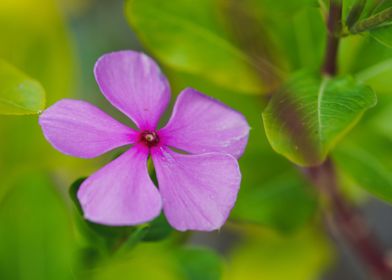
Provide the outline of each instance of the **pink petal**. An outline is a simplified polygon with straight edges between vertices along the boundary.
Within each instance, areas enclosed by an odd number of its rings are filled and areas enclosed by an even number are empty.
[[[98,156],[117,147],[134,143],[137,135],[136,131],[120,123],[96,107],[86,102],[77,100],[63,99],[45,110],[39,117],[39,122],[42,128],[45,138],[58,150],[65,154],[83,158],[89,158]]]
[[[117,108],[133,120],[139,128],[144,130],[155,129],[160,117],[166,108],[170,98],[170,88],[167,80],[160,70],[157,64],[151,58],[144,54],[132,51],[120,51],[104,55],[97,61],[94,71],[97,82],[102,92],[109,101]]]
[[[241,156],[247,143],[249,131],[249,126],[246,120],[242,114],[211,98],[206,96],[191,88],[187,88],[178,97],[174,108],[172,116],[168,123],[160,132],[160,134],[164,140],[165,144],[195,154],[210,152],[215,152],[228,153],[237,158]]]
[[[123,154],[119,157],[86,179],[81,186],[77,194],[83,210],[85,218],[90,221],[102,224],[116,226],[135,225],[149,221],[159,215],[162,205],[160,194],[149,177],[147,169],[147,163],[148,151],[142,147],[136,146]]]
[[[237,195],[240,186],[241,176],[237,160],[232,156],[227,154],[213,153],[197,155],[184,155],[173,152],[166,148],[156,148],[152,150],[152,156],[158,179],[160,192],[163,200],[163,206],[165,214],[170,224],[179,231],[191,230],[210,231],[218,229],[224,224],[236,200]]]

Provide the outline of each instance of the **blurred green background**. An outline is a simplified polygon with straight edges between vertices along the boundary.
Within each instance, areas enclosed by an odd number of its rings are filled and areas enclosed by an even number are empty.
[[[79,178],[87,176],[112,159],[119,151],[111,152],[97,159],[87,160],[68,157],[55,150],[44,140],[36,115],[18,116],[0,115],[0,279],[153,279],[226,280],[259,279],[273,280],[340,279],[367,279],[362,268],[340,240],[335,245],[323,222],[320,198],[294,165],[273,151],[265,135],[261,115],[266,102],[260,95],[270,90],[290,72],[303,68],[314,70],[320,67],[324,53],[326,31],[320,9],[311,1],[247,1],[247,6],[236,6],[236,1],[184,0],[169,1],[71,0],[0,0],[0,57],[43,85],[46,95],[46,107],[63,98],[86,99],[127,124],[126,119],[109,104],[100,93],[93,76],[93,66],[98,57],[107,52],[125,49],[144,51],[157,59],[172,85],[172,95],[176,96],[186,86],[194,87],[242,112],[247,118],[252,128],[248,148],[240,161],[243,179],[237,203],[226,226],[218,232],[180,234],[170,229],[163,217],[154,221],[147,230],[142,228],[108,228],[84,222],[69,193],[70,185]],[[392,159],[390,152],[392,133],[390,82],[392,71],[392,51],[368,37],[355,36],[343,40],[339,60],[342,73],[353,73],[374,87],[380,102],[335,150],[333,156],[339,167],[339,179],[349,200],[361,205],[386,247],[392,247],[392,208],[369,196],[366,191],[387,201],[392,201]],[[356,178],[364,169],[370,175]]]

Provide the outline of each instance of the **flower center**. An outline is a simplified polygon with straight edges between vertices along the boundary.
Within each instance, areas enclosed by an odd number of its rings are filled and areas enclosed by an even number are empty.
[[[149,147],[156,146],[159,142],[160,140],[158,134],[154,131],[143,131],[141,134],[140,139],[143,143]]]

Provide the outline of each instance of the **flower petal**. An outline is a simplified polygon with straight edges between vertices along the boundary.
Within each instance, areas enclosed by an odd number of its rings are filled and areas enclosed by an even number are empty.
[[[159,188],[163,201],[163,206],[165,214],[170,224],[179,231],[191,230],[210,231],[218,229],[224,224],[236,200],[237,195],[240,186],[241,176],[237,160],[232,156],[228,154],[213,153],[197,155],[185,155],[176,153],[166,148],[156,148],[151,150],[159,184]]]
[[[81,186],[77,194],[83,210],[85,218],[90,221],[102,224],[116,226],[134,225],[146,222],[159,215],[162,205],[160,195],[158,191],[155,187],[148,174],[147,165],[148,150],[143,149],[142,147],[136,146],[123,154],[119,157],[86,179]]]
[[[39,121],[45,137],[55,148],[65,154],[83,158],[89,158],[98,156],[108,151],[121,146],[136,142],[137,132],[117,121],[96,107],[86,102],[77,100],[63,99],[45,110],[39,117]]]
[[[243,115],[216,100],[202,94],[191,88],[186,88],[179,96],[174,107],[172,116],[168,123],[159,133],[164,140],[165,144],[195,154],[210,152],[215,152],[228,153],[237,158],[241,156],[247,143],[249,131],[249,126]]]
[[[103,94],[112,104],[135,122],[140,129],[155,129],[160,117],[166,108],[170,98],[170,88],[167,80],[160,70],[157,64],[151,58],[144,54],[132,51],[120,51],[104,55],[97,61],[94,71],[97,82]]]

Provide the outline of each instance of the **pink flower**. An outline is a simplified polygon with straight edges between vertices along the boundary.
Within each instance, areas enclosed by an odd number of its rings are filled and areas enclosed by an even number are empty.
[[[65,154],[83,158],[96,157],[112,149],[125,145],[133,145],[130,149],[86,179],[81,186],[77,194],[86,219],[98,223],[116,226],[140,224],[151,220],[159,214],[162,208],[170,224],[179,231],[192,230],[210,231],[220,228],[226,220],[235,202],[240,185],[241,177],[237,159],[242,154],[247,143],[249,127],[243,116],[225,105],[190,88],[184,89],[178,97],[171,117],[165,127],[157,130],[157,125],[161,116],[167,107],[170,97],[170,88],[167,80],[153,60],[144,54],[131,51],[119,51],[102,56],[96,63],[94,71],[97,82],[102,92],[109,102],[137,124],[138,130],[123,125],[96,107],[84,101],[65,99],[58,102],[43,112],[39,119],[45,137],[55,148]],[[154,164],[160,189],[155,187],[149,176],[147,168],[147,159],[151,155]],[[184,153],[175,152],[170,147],[183,151]]]

